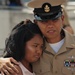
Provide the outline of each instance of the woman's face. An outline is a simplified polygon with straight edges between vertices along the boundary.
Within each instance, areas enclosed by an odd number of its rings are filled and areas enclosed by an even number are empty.
[[[42,53],[43,47],[43,41],[42,37],[38,34],[36,34],[33,38],[26,43],[25,50],[25,55],[24,60],[28,62],[33,62],[37,61],[40,57]]]

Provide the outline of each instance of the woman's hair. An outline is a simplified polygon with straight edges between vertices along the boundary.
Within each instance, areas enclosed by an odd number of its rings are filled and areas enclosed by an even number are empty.
[[[6,43],[6,45],[4,53],[4,57],[12,57],[16,60],[19,61],[23,59],[25,55],[25,48],[26,42],[27,42],[33,38],[36,34],[39,34],[42,38],[43,36],[40,30],[36,24],[31,22],[32,21],[27,21],[25,25],[24,22],[24,21],[20,23],[13,28],[9,37]]]

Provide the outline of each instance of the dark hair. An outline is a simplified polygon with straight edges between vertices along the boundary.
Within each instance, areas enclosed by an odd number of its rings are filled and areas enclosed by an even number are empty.
[[[40,30],[36,24],[29,21],[25,24],[23,23],[25,22],[22,22],[17,25],[13,28],[9,37],[6,43],[6,45],[4,53],[4,57],[12,57],[18,61],[22,60],[24,58],[25,54],[25,46],[26,42],[30,40],[37,34],[39,34],[42,38],[43,36]]]

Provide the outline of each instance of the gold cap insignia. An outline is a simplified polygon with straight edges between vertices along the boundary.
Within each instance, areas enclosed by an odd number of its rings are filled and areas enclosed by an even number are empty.
[[[45,12],[49,12],[50,11],[50,7],[47,5],[45,5],[44,10]]]

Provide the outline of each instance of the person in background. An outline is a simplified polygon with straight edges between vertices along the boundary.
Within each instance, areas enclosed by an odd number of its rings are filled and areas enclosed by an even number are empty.
[[[20,74],[21,72],[22,74],[23,75],[35,75],[32,69],[32,67],[31,63],[32,63],[38,60],[40,57],[42,53],[44,47],[43,36],[40,30],[37,25],[29,21],[28,20],[26,24],[23,23],[25,22],[22,22],[17,25],[13,28],[9,37],[6,43],[6,47],[4,53],[4,58],[11,57],[15,59],[15,60],[19,62],[19,68],[18,69],[22,70],[18,72],[20,73],[18,75],[22,75]],[[7,75],[9,75],[8,71],[7,73],[6,71],[3,67],[2,70],[4,70]]]
[[[72,34],[74,34],[74,31],[69,21],[69,19],[67,13],[67,12],[64,6],[63,7],[64,20],[63,28]]]
[[[29,1],[28,6],[34,8],[34,12],[33,10],[34,16],[34,22],[37,24],[45,38],[46,49],[43,52],[42,57],[41,55],[40,60],[37,61],[32,64],[33,70],[36,75],[75,75],[75,36],[74,36],[69,33],[64,29],[63,28],[64,21],[64,17],[61,5],[62,5],[63,1],[61,3],[61,0],[34,0],[30,2]],[[12,64],[11,62],[11,58],[2,58],[2,62],[0,58],[0,62],[2,66],[3,69],[4,67],[2,63],[3,61],[7,61],[6,62],[4,62],[6,66],[7,64],[5,63]],[[8,66],[6,69],[7,71],[11,73],[11,70],[15,70],[16,70],[14,66]],[[13,61],[13,63],[18,63],[14,61],[14,59],[12,59]],[[17,72],[15,73],[15,71],[12,73],[16,74],[17,74]],[[10,68],[12,69],[10,70],[7,69]]]
[[[6,0],[5,3],[6,1],[6,5],[11,6],[23,6],[22,2],[20,1],[22,0]]]
[[[5,0],[0,0],[0,6],[6,5],[5,4]]]

